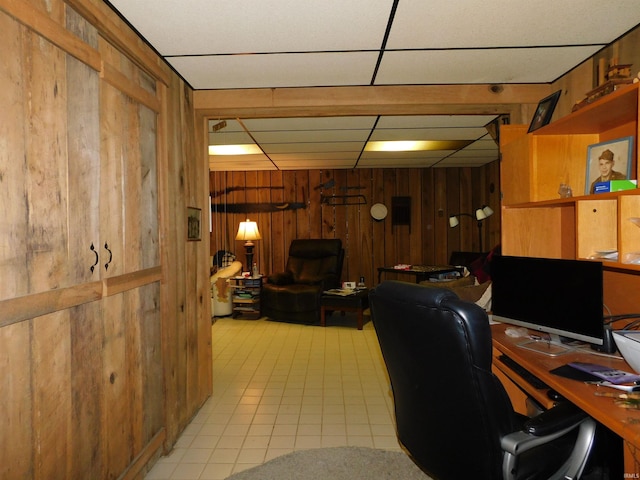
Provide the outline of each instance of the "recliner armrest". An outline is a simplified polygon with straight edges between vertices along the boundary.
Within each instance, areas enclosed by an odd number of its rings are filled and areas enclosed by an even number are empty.
[[[538,436],[548,435],[558,431],[563,430],[570,426],[575,425],[587,417],[587,414],[569,402],[561,402],[552,408],[528,420],[523,426],[523,430],[531,435]]]

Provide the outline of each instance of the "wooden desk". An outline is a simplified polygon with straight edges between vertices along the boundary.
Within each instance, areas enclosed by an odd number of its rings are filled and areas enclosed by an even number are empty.
[[[416,276],[416,283],[426,280],[431,276],[446,273],[456,272],[461,272],[462,268],[450,265],[415,265],[407,269],[397,269],[393,267],[378,267],[378,284],[381,283],[381,276],[383,272],[412,275]]]
[[[614,405],[614,398],[595,396],[596,388],[613,392],[617,391],[606,387],[599,387],[568,379],[549,373],[549,371],[572,361],[581,361],[601,364],[632,372],[631,368],[625,361],[601,356],[596,356],[585,353],[570,353],[554,357],[548,356],[516,346],[525,339],[508,337],[505,333],[506,324],[492,325],[494,352],[494,367],[507,376],[541,404],[549,406],[551,403],[546,394],[546,390],[537,390],[498,360],[497,355],[505,354],[571,402],[583,410],[593,418],[623,438],[624,452],[624,473],[631,475],[627,478],[640,478],[640,410],[627,409]]]

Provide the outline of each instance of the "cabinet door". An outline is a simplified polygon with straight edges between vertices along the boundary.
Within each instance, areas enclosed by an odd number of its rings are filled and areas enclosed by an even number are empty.
[[[97,198],[94,193],[100,180],[93,177],[98,163],[98,103],[95,99],[98,83],[98,72],[91,70],[2,13],[0,17],[0,30],[3,39],[11,42],[3,49],[14,52],[13,58],[4,63],[0,77],[0,109],[3,113],[0,132],[3,144],[0,150],[0,169],[3,179],[3,214],[0,221],[0,300],[70,286],[90,279],[90,268],[93,255],[89,249],[92,237],[97,242]],[[15,50],[22,52],[21,56],[15,55]]]
[[[156,113],[127,96],[104,81],[101,87],[101,116],[102,156],[100,194],[100,248],[103,260],[100,264],[102,275],[107,278],[159,265],[157,198],[156,141]]]
[[[104,316],[104,327],[102,373],[102,398],[98,399],[104,407],[100,437],[103,441],[104,457],[109,469],[105,478],[117,477],[143,449],[160,430],[163,423],[163,403],[160,314],[160,290],[158,282],[103,299]]]

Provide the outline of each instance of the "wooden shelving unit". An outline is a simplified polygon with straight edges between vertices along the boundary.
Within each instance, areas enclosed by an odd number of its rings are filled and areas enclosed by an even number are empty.
[[[576,259],[594,259],[613,249],[619,253],[615,259],[602,259],[605,269],[605,303],[616,313],[640,312],[640,224],[640,189],[592,195],[585,195],[587,155],[589,145],[629,136],[634,136],[634,150],[632,158],[632,177],[638,179],[639,97],[639,84],[632,84],[624,87],[583,108],[529,134],[526,125],[509,125],[501,128],[502,252],[507,255],[513,255]],[[558,191],[561,183],[572,187],[574,197],[561,199]]]
[[[233,318],[240,317],[250,319],[259,319],[261,316],[261,300],[262,276],[257,277],[232,277],[230,280],[230,286],[233,290],[232,299],[233,308],[232,313]]]

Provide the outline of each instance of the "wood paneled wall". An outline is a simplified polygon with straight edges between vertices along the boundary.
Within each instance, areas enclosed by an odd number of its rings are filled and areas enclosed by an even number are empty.
[[[377,267],[406,263],[411,264],[447,264],[452,250],[479,251],[477,221],[462,215],[458,228],[449,228],[448,215],[459,213],[473,213],[478,206],[489,205],[497,213],[483,222],[483,249],[487,250],[499,243],[500,235],[499,161],[481,167],[469,168],[380,169],[229,172],[210,172],[210,189],[214,196],[211,202],[216,205],[212,214],[211,255],[220,250],[230,250],[245,264],[244,242],[235,240],[238,224],[247,217],[257,222],[263,240],[256,241],[255,258],[261,272],[266,274],[284,270],[290,241],[297,238],[341,238],[345,247],[345,260],[342,279],[356,281],[363,275],[369,287],[377,284]],[[225,204],[246,202],[283,204],[304,201],[306,208],[265,213],[224,213]],[[410,225],[393,225],[392,197],[411,197]],[[363,195],[366,205],[331,205],[322,201],[322,196],[341,195]],[[376,203],[383,203],[389,211],[386,219],[377,222],[370,216],[370,207]],[[329,189],[317,188],[331,180],[334,185]],[[240,187],[225,194],[218,193],[232,187]],[[331,202],[340,202],[338,197]]]
[[[0,77],[0,184],[3,190],[0,235],[0,479],[107,478],[142,478],[148,465],[172,447],[180,433],[211,392],[211,330],[208,273],[209,237],[199,242],[186,242],[186,206],[208,209],[207,163],[195,154],[193,91],[100,0],[0,0],[0,38],[2,42]]]

